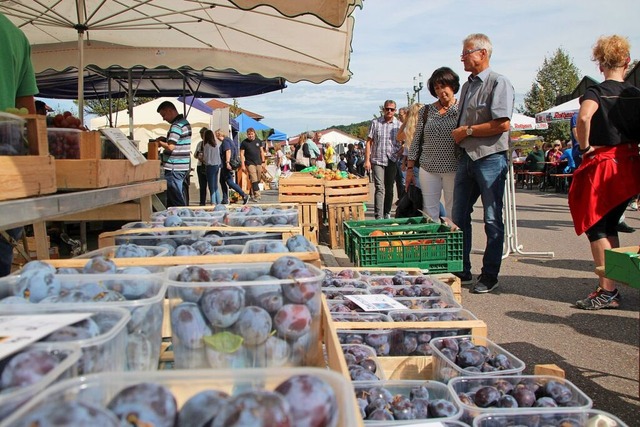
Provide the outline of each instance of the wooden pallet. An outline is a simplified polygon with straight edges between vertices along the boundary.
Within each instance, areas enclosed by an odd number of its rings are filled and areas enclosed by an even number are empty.
[[[352,202],[354,203],[326,204],[328,223],[329,247],[333,249],[338,248],[344,248],[344,221],[355,220],[364,220],[365,216],[364,211],[364,207],[362,202]]]
[[[0,180],[4,188],[0,194],[0,201],[16,199],[54,193],[57,191],[55,159],[49,155],[46,124],[46,118],[41,115],[26,115],[20,117],[26,120],[27,132],[27,139],[29,147],[29,154],[22,156],[0,156]]]

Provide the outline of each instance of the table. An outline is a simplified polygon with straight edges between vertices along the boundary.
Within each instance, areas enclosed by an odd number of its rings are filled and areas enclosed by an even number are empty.
[[[120,219],[122,213],[121,209],[104,209],[124,202],[140,199],[137,215],[143,220],[150,216],[152,207],[152,196],[166,190],[166,180],[156,180],[93,190],[63,193],[58,193],[51,195],[0,202],[0,229],[6,229],[33,224],[36,243],[36,251],[38,259],[47,259],[49,254],[46,242],[46,221],[67,219],[80,220],[97,220]],[[135,215],[135,212],[129,214]]]

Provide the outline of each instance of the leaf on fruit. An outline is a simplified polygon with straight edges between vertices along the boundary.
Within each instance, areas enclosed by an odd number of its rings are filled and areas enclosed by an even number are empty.
[[[218,352],[225,353],[233,353],[240,349],[244,340],[243,337],[234,334],[227,331],[225,331],[209,336],[205,336],[204,339],[205,344],[212,348],[214,350]]]

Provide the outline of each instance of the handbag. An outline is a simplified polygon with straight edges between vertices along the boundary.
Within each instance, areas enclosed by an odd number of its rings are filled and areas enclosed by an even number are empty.
[[[229,163],[231,167],[233,170],[237,170],[240,166],[241,163],[239,158],[237,156],[233,156],[232,158],[231,156]]]

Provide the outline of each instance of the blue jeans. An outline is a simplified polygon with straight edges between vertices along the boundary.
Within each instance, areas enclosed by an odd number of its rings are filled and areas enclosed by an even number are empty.
[[[10,274],[13,260],[13,247],[4,237],[0,235],[0,277],[6,276]],[[22,235],[23,227],[5,230],[9,236],[16,240],[20,239]]]
[[[229,199],[228,192],[229,188],[234,189],[242,198],[246,197],[246,194],[241,188],[234,180],[234,172],[226,168],[226,166],[221,168],[220,175],[220,184],[222,192],[222,201],[228,203]]]
[[[481,197],[484,211],[485,232],[487,240],[483,258],[482,274],[497,278],[501,265],[504,241],[503,204],[503,198],[508,167],[506,153],[496,153],[473,162],[465,152],[460,160],[455,179],[452,219],[463,231],[463,273],[470,273],[471,269],[470,255],[472,243],[472,237],[471,216],[475,202]]]
[[[215,205],[220,204],[221,200],[220,194],[218,191],[218,175],[220,168],[220,164],[216,165],[206,165],[206,175],[210,193],[211,197],[211,203]]]
[[[167,183],[167,207],[180,206],[187,206],[186,198],[183,191],[184,185],[188,171],[182,171],[164,170],[164,176]]]

